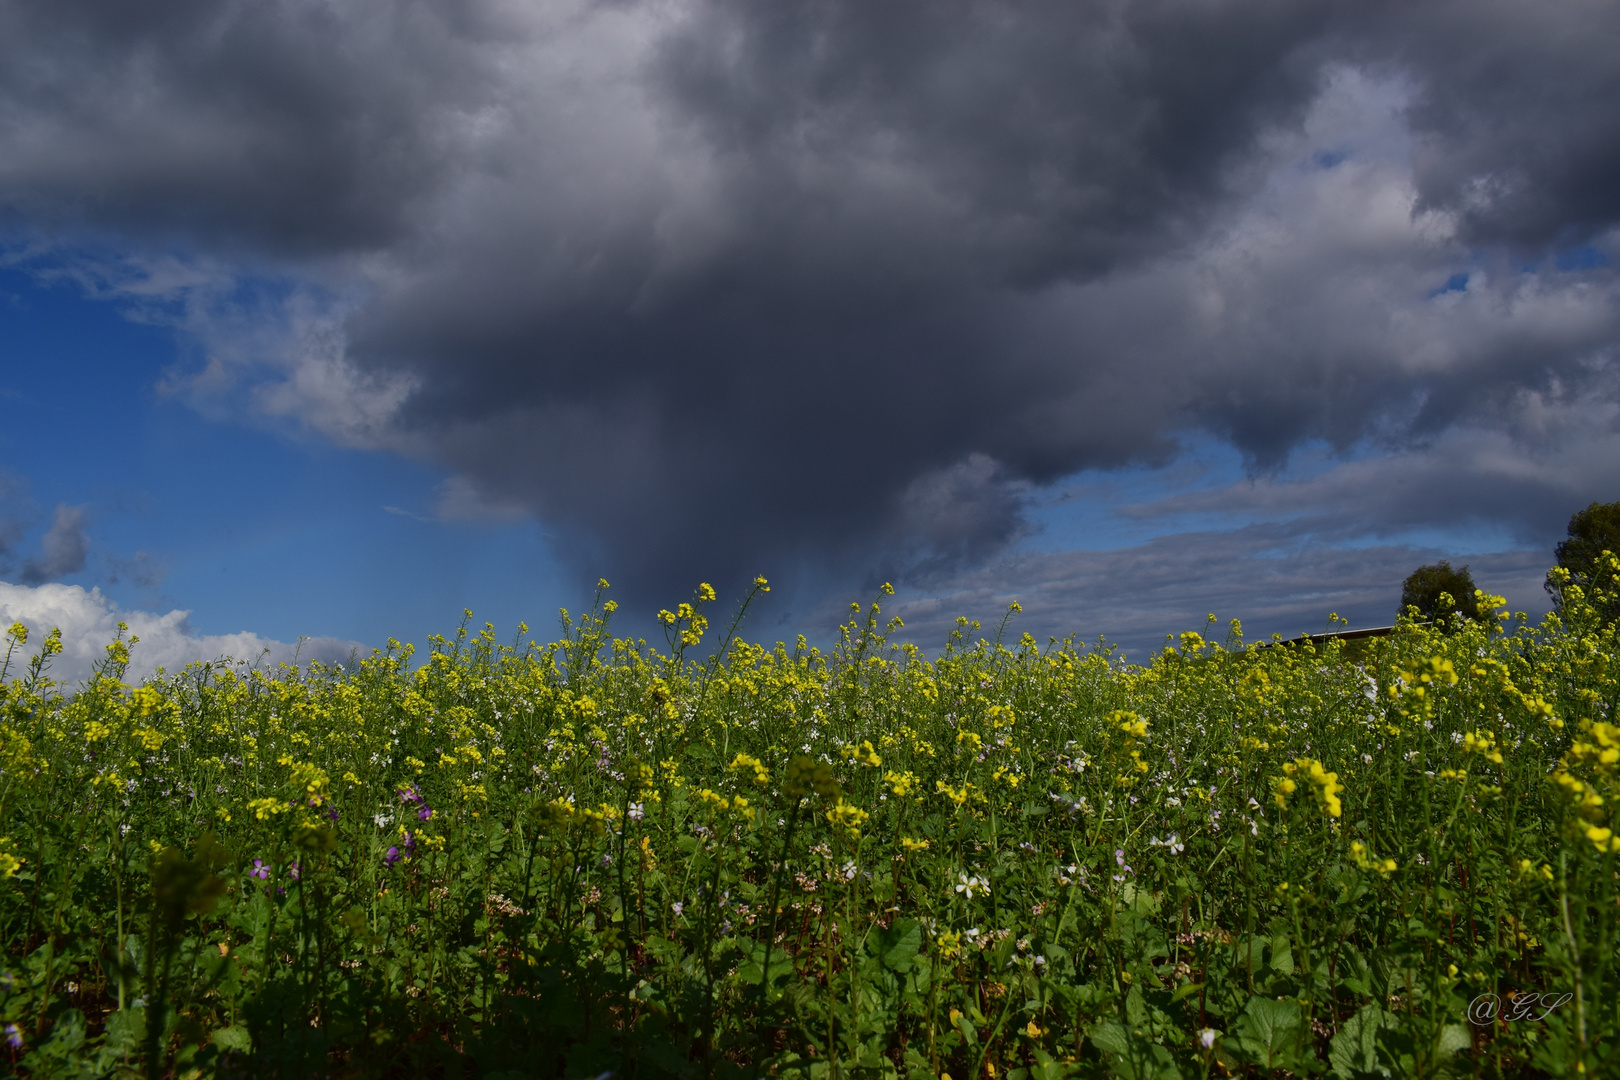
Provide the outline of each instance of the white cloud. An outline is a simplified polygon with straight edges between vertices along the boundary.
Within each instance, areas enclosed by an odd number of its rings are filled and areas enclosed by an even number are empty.
[[[332,638],[311,638],[298,645],[267,638],[251,632],[220,635],[196,635],[187,624],[188,611],[176,610],[163,614],[141,611],[122,611],[98,589],[48,583],[35,587],[0,582],[0,626],[21,622],[29,629],[28,646],[13,657],[10,675],[17,676],[51,628],[61,629],[63,652],[52,660],[48,673],[57,680],[71,684],[87,678],[118,633],[118,622],[126,622],[130,634],[139,637],[126,678],[136,682],[160,667],[174,673],[190,662],[228,657],[238,661],[271,665],[296,658],[302,663],[317,660],[332,662],[346,660],[354,649],[368,654],[366,645]]]

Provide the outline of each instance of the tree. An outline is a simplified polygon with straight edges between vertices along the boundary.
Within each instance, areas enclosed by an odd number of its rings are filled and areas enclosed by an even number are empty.
[[[1437,563],[1421,566],[1405,579],[1402,592],[1401,614],[1409,607],[1416,607],[1423,617],[1432,621],[1440,621],[1457,612],[1470,619],[1480,620],[1474,584],[1467,565],[1454,569],[1449,562],[1443,560]]]
[[[1602,504],[1595,502],[1573,514],[1569,522],[1567,539],[1559,543],[1555,549],[1557,566],[1568,575],[1550,574],[1545,588],[1553,595],[1556,607],[1563,608],[1563,590],[1571,584],[1580,586],[1588,600],[1592,600],[1594,586],[1615,592],[1616,583],[1608,566],[1599,561],[1605,551],[1620,556],[1620,502]],[[1620,616],[1620,598],[1612,595],[1598,606],[1606,620]]]

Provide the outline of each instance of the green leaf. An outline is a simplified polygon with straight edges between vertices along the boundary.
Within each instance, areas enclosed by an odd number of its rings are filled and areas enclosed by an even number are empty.
[[[223,1050],[227,1050],[248,1053],[252,1048],[251,1036],[247,1028],[237,1025],[218,1029],[212,1033],[211,1042]]]
[[[1449,1054],[1464,1050],[1471,1049],[1473,1044],[1472,1036],[1468,1028],[1462,1025],[1453,1024],[1445,1026],[1440,1033],[1439,1047],[1442,1053]]]
[[[113,1012],[106,1018],[105,1027],[107,1047],[120,1055],[130,1055],[138,1052],[144,1041],[146,1030],[146,1011],[144,1007],[136,1006]]]
[[[1375,1002],[1365,1006],[1346,1022],[1332,1039],[1329,1052],[1329,1060],[1332,1071],[1343,1080],[1352,1080],[1371,1075],[1387,1076],[1388,1072],[1378,1066],[1377,1037],[1380,1028],[1394,1025],[1395,1017]]]
[[[1297,1058],[1303,1025],[1302,1011],[1296,1002],[1253,997],[1246,1004],[1233,1027],[1238,1047],[1247,1059],[1260,1066],[1274,1069],[1291,1067]]]
[[[1180,1080],[1180,1074],[1170,1053],[1164,1046],[1133,1034],[1115,1021],[1107,1021],[1093,1028],[1089,1035],[1092,1043],[1107,1054],[1111,1072],[1122,1080]]]
[[[1295,965],[1288,940],[1285,935],[1279,934],[1273,939],[1270,965],[1273,970],[1284,975],[1292,975],[1295,969]]]
[[[1180,987],[1172,994],[1171,999],[1172,1004],[1182,1000],[1201,990],[1205,985],[1201,983],[1188,983]]]
[[[922,946],[923,936],[921,924],[915,920],[897,920],[895,924],[883,932],[881,940],[884,948],[879,957],[883,965],[894,972],[903,973],[909,970]]]

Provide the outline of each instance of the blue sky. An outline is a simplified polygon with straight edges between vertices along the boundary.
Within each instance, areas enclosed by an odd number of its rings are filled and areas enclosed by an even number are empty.
[[[1029,633],[1111,637],[1138,653],[1213,612],[1262,634],[1313,631],[1334,611],[1361,626],[1389,622],[1405,573],[1446,557],[1527,612],[1545,610],[1542,574],[1573,510],[1620,497],[1620,104],[1604,32],[1547,11],[1454,4],[1416,12],[1239,2],[1201,13],[1103,3],[1035,3],[964,21],[941,7],[902,27],[860,4],[646,3],[311,9],[305,0],[119,12],[75,0],[0,14],[0,619],[62,625],[74,644],[62,670],[82,673],[119,617],[141,629],[148,664],[259,650],[322,656],[452,629],[464,607],[507,632],[521,618],[542,634],[607,576],[633,633],[704,580],[734,598],[757,572],[776,583],[753,632],[827,640],[850,601],[892,580],[908,635],[937,644],[960,613],[989,623],[1016,600]]]
[[[125,609],[189,609],[192,628],[205,636],[249,630],[280,640],[326,636],[379,644],[391,636],[422,641],[427,633],[450,632],[467,606],[507,629],[523,618],[549,629],[559,605],[575,600],[590,583],[569,582],[550,555],[540,526],[532,521],[490,526],[431,518],[443,470],[397,456],[342,448],[273,423],[245,424],[208,418],[164,390],[165,373],[184,362],[184,345],[172,328],[133,321],[113,302],[89,298],[73,283],[41,283],[34,274],[0,270],[0,461],[33,511],[24,548],[32,548],[51,525],[49,510],[60,504],[87,507],[91,555],[87,567],[60,580],[99,589]],[[162,572],[161,582],[143,585],[125,565],[144,552]]]

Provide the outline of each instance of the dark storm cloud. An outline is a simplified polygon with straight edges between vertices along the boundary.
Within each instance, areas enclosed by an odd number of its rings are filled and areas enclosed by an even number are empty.
[[[493,99],[475,49],[499,35],[498,26],[479,20],[477,5],[437,4],[212,3],[199,0],[159,0],[139,6],[70,1],[66,3],[0,3],[0,130],[7,152],[0,161],[0,186],[10,207],[35,224],[64,228],[101,227],[158,241],[189,237],[216,251],[331,253],[390,243],[407,234],[413,201],[457,168],[454,129],[470,109]]]
[[[1172,460],[1177,430],[1203,427],[1240,447],[1259,471],[1278,467],[1305,441],[1410,448],[1483,423],[1530,461],[1557,456],[1527,417],[1612,405],[1620,284],[1596,253],[1566,271],[1544,258],[1559,244],[1613,248],[1620,107],[1611,60],[1620,14],[1613,5],[1088,2],[877,5],[855,2],[614,4],[0,3],[0,200],[39,250],[88,237],[152,267],[180,243],[208,281],[172,284],[137,265],[117,287],[131,304],[152,297],[209,349],[209,366],[175,385],[200,401],[245,381],[254,409],[294,418],[340,441],[427,457],[458,472],[442,511],[497,520],[523,507],[558,526],[560,550],[637,592],[794,565],[934,579],[987,560],[1029,532],[1021,510],[1031,489],[1081,469]],[[247,311],[233,284],[256,274],[288,283],[285,300]]]
[[[1392,56],[1425,76],[1422,95],[1414,104],[1412,119],[1420,140],[1416,162],[1425,204],[1459,210],[1469,238],[1484,243],[1505,243],[1539,255],[1549,245],[1576,245],[1620,220],[1620,67],[1612,61],[1620,39],[1620,12],[1605,0],[1575,0],[1550,11],[1506,0],[1414,6],[1388,41]]]

